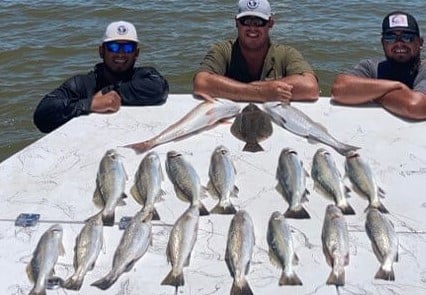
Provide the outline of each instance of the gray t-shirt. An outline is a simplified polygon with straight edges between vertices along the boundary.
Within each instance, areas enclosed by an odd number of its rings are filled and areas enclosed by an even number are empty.
[[[371,59],[363,60],[351,70],[347,73],[360,77],[369,78],[373,78],[378,79],[378,68],[379,64],[383,62],[378,60]],[[426,60],[422,60],[417,75],[415,76],[412,89],[426,94]]]

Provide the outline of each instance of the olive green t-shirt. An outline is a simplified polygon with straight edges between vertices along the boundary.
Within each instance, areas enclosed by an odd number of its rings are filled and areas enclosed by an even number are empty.
[[[274,80],[282,78],[289,75],[300,74],[306,72],[314,74],[312,68],[298,51],[292,47],[285,45],[271,44],[265,59],[260,77],[254,78],[249,76],[248,68],[245,60],[241,53],[237,40],[229,40],[213,45],[210,49],[200,64],[197,72],[205,71],[225,76],[241,82],[249,82],[263,80]]]

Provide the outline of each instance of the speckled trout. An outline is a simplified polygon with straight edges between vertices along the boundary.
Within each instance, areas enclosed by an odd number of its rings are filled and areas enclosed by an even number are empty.
[[[343,143],[338,140],[331,135],[330,134],[325,127],[313,120],[299,109],[287,103],[275,102],[268,102],[263,104],[264,111],[271,116],[272,120],[278,125],[295,134],[307,138],[308,140],[321,142],[333,148],[342,155],[345,155],[349,152],[359,149],[359,147],[354,146]]]
[[[236,170],[231,158],[229,150],[225,146],[221,145],[216,147],[211,156],[209,171],[209,181],[207,185],[207,189],[213,197],[217,197],[219,200],[218,204],[212,209],[210,213],[223,214],[235,214],[236,210],[230,200],[231,196],[237,197],[238,189],[235,185],[236,174]]]
[[[159,156],[156,152],[152,151],[147,154],[142,160],[134,177],[134,184],[131,189],[131,194],[139,204],[143,205],[145,210],[150,210],[153,214],[153,220],[160,220],[160,217],[154,205],[157,201],[162,201],[165,194],[164,190],[161,187],[164,177]]]
[[[29,295],[46,295],[46,284],[48,280],[52,276],[54,267],[58,259],[58,255],[64,255],[65,251],[62,243],[63,229],[59,224],[55,224],[48,229],[41,237],[34,252],[31,260],[26,269],[28,276],[34,285]]]
[[[375,279],[389,280],[394,281],[395,277],[393,267],[394,262],[398,262],[398,249],[399,241],[393,225],[388,219],[375,208],[370,208],[367,213],[365,226],[367,234],[371,242],[373,251],[381,264],[379,269],[375,275]]]
[[[87,220],[85,224],[76,239],[74,250],[74,266],[75,270],[74,274],[63,283],[62,287],[67,289],[76,290],[80,290],[87,272],[93,269],[96,261],[103,246],[103,228],[102,215],[98,214]]]
[[[231,295],[252,295],[253,293],[247,281],[246,276],[249,271],[252,254],[255,243],[255,239],[253,223],[251,217],[246,211],[240,209],[234,216],[229,227],[225,257],[225,261],[229,271],[234,280],[230,292]]]
[[[287,222],[285,217],[279,212],[275,210],[272,214],[269,220],[267,231],[267,240],[269,247],[269,256],[272,263],[282,269],[279,285],[302,285],[302,282],[294,270],[293,265],[297,265],[299,260],[294,250],[292,236],[290,227]]]
[[[365,211],[366,211],[370,208],[376,208],[383,213],[389,213],[388,211],[382,203],[381,199],[385,194],[384,190],[380,188],[377,184],[372,171],[370,167],[367,162],[363,160],[359,154],[355,152],[351,152],[346,156],[345,165],[346,176],[349,178],[352,184],[355,191],[362,196],[368,199],[369,205]]]
[[[142,153],[147,151],[156,146],[187,137],[195,134],[207,129],[215,127],[220,122],[229,119],[237,115],[240,111],[240,106],[236,103],[232,101],[223,99],[219,99],[214,101],[205,101],[199,104],[178,121],[168,127],[159,134],[145,141],[137,143],[129,144],[124,147],[133,149],[136,153]]]
[[[115,219],[115,207],[125,205],[124,199],[126,196],[124,192],[127,179],[127,175],[121,160],[121,155],[112,149],[106,152],[101,161],[99,167],[96,180],[96,189],[93,196],[93,200],[96,205],[102,209],[102,218],[104,225],[113,226]]]
[[[322,236],[321,234],[323,251],[328,264],[332,269],[328,278],[326,284],[331,285],[341,286],[345,285],[345,271],[344,267],[349,264],[349,236],[346,222],[341,210],[336,205],[331,204],[327,206],[322,229]]]

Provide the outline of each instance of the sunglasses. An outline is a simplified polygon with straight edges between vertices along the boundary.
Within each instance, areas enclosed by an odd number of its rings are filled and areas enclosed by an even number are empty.
[[[417,34],[413,33],[406,32],[399,35],[392,33],[387,33],[382,35],[384,42],[392,44],[398,42],[396,41],[401,41],[404,43],[410,43],[414,41]]]
[[[256,17],[246,16],[247,17],[242,17],[238,19],[239,23],[244,26],[251,26],[258,27],[262,27],[266,26],[269,21],[270,20],[265,20],[261,18]]]
[[[134,53],[136,51],[137,45],[137,44],[133,42],[119,43],[115,41],[109,41],[111,42],[106,42],[105,45],[108,51],[112,53],[119,53],[121,49],[121,51],[126,54]]]

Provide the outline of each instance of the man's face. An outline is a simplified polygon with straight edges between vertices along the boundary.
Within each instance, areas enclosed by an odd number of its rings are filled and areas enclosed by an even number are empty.
[[[256,50],[261,48],[267,44],[269,39],[269,30],[273,25],[273,19],[265,20],[258,17],[250,16],[247,16],[236,19],[236,26],[238,30],[238,36],[241,47],[251,50]]]
[[[421,38],[414,33],[406,31],[400,30],[393,30],[393,31],[382,34],[382,44],[384,51],[385,55],[387,59],[401,64],[409,62],[414,60],[420,58],[420,54],[421,48],[423,44],[423,38]]]
[[[99,48],[100,57],[104,59],[104,63],[109,70],[114,73],[123,73],[133,68],[139,53],[138,43],[127,41],[118,41],[112,41],[103,43]]]

